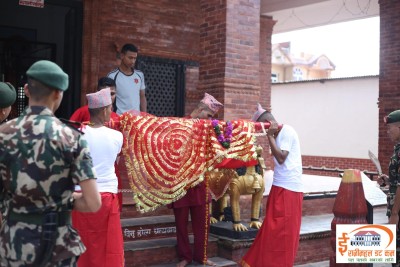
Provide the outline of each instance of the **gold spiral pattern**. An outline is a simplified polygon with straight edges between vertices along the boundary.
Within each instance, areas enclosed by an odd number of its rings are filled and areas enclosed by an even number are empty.
[[[137,209],[142,212],[151,211],[162,205],[168,204],[184,196],[187,189],[194,186],[203,181],[207,170],[212,170],[215,165],[220,163],[227,158],[233,158],[245,161],[255,159],[254,138],[250,133],[254,130],[251,122],[233,121],[233,135],[230,148],[226,149],[218,142],[210,120],[197,120],[178,118],[157,117],[150,115],[141,115],[137,116],[130,113],[124,113],[120,118],[120,129],[124,136],[123,154],[130,184]],[[226,127],[226,122],[219,122],[220,128]]]

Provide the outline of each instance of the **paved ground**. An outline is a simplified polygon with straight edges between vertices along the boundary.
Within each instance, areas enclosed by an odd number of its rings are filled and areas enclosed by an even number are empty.
[[[310,216],[303,216],[302,221],[301,229],[301,233],[310,233],[314,232],[330,230],[330,224],[333,218],[333,214],[324,214],[326,215]],[[385,207],[374,208],[374,215],[373,222],[377,224],[382,224],[387,223],[386,211]],[[311,263],[300,265],[295,265],[295,267],[329,267],[329,261],[324,261],[322,262]],[[390,267],[392,264],[373,264],[373,267]]]
[[[306,264],[302,265],[295,265],[295,267],[329,267],[329,261],[322,261],[324,262],[319,262]],[[391,264],[373,264],[373,267],[391,267]]]
[[[324,215],[308,216],[304,216],[302,217],[302,221],[300,233],[303,234],[327,231],[331,229],[331,223],[333,218],[333,214],[322,214]],[[387,207],[379,207],[374,209],[373,222],[377,224],[383,224],[387,223],[386,208]]]
[[[326,215],[310,216],[303,216],[302,220],[301,231],[302,234],[324,231],[330,230],[331,222],[333,218],[333,214],[324,214]],[[373,222],[378,224],[383,223],[387,223],[386,211],[385,207],[374,208],[374,220]],[[329,261],[318,262],[305,264],[301,265],[295,265],[295,267],[329,267]],[[231,261],[217,257],[211,259],[219,266],[237,266]],[[392,264],[373,264],[373,267],[390,267]],[[165,265],[157,265],[152,267],[172,267],[176,266],[176,263],[172,264]],[[197,264],[191,264],[187,267],[204,266]]]

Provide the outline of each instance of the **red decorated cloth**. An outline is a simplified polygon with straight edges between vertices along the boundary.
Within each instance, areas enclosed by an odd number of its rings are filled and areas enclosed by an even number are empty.
[[[120,121],[113,121],[112,126],[119,129],[124,135],[124,141],[123,152],[127,171],[137,208],[143,212],[153,210],[159,206],[171,203],[183,197],[188,189],[204,181],[205,173],[212,170],[226,159],[235,159],[237,163],[241,162],[253,164],[256,157],[254,142],[254,123],[246,121],[232,121],[233,131],[229,148],[224,148],[218,140],[210,120],[206,120],[175,118],[162,118],[143,113],[135,113],[127,112],[120,116]],[[223,132],[227,127],[225,122],[221,121],[217,124]]]
[[[258,165],[258,160],[256,159],[251,160],[246,162],[241,160],[234,159],[228,158],[229,159],[225,159],[220,163],[215,166],[216,170],[218,168],[224,168],[235,169],[243,167],[248,167]]]

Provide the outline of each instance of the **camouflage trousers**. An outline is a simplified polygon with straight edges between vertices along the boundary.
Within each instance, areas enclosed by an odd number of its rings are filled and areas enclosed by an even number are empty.
[[[400,243],[400,232],[398,231],[397,230],[396,242],[397,240],[396,245],[396,263],[394,263],[393,262],[392,267],[400,267],[400,245],[399,247]]]
[[[37,264],[28,263],[24,261],[16,261],[4,259],[0,259],[0,267],[37,267]],[[62,261],[56,262],[50,262],[45,265],[45,267],[77,267],[76,262],[77,264],[78,257],[74,257]]]

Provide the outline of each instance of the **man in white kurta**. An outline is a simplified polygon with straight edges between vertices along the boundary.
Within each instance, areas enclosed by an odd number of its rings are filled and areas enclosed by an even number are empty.
[[[97,174],[97,182],[98,190],[101,195],[102,205],[100,210],[95,213],[87,213],[73,212],[73,225],[78,230],[83,242],[87,248],[86,252],[82,254],[78,261],[78,267],[123,267],[124,263],[123,240],[120,219],[119,203],[117,195],[118,191],[118,181],[115,171],[114,164],[121,150],[123,141],[123,137],[121,133],[115,130],[105,127],[104,123],[109,121],[112,107],[110,91],[108,87],[95,93],[87,95],[91,122],[86,127],[82,129],[84,136],[88,143],[91,156],[92,156],[94,168]],[[75,190],[80,191],[79,186]]]

